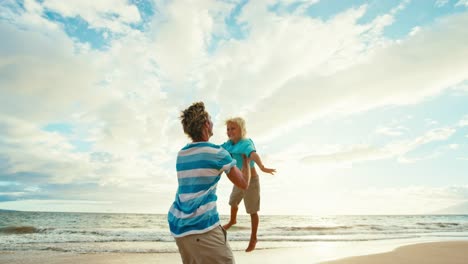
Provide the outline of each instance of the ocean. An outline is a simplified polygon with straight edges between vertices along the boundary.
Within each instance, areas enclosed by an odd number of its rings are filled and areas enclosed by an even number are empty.
[[[124,253],[162,253],[177,252],[177,247],[168,229],[166,215],[148,214],[69,213],[49,212],[0,212],[0,251],[26,251],[30,250],[87,253],[115,252]],[[367,215],[357,216],[293,216],[289,215],[265,216],[261,215],[259,228],[257,250],[273,248],[300,247],[307,244],[318,243],[322,245],[345,244],[357,244],[363,242],[399,240],[400,242],[413,241],[468,240],[468,215],[418,215],[384,216]],[[247,246],[250,233],[250,217],[246,215],[239,215],[238,224],[229,230],[228,237],[232,250],[243,250]],[[223,224],[227,222],[228,216],[221,216]]]

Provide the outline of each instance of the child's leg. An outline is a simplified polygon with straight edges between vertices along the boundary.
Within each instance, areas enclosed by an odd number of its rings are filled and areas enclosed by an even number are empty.
[[[249,244],[246,250],[244,251],[249,252],[250,252],[254,250],[256,246],[257,240],[257,233],[259,222],[259,218],[258,213],[253,213],[255,214],[251,214],[251,235]]]
[[[245,251],[248,252],[252,251],[255,249],[257,241],[257,232],[259,224],[259,217],[258,212],[260,209],[260,192],[259,177],[257,176],[251,178],[251,181],[248,190],[247,190],[244,198],[244,202],[246,206],[246,211],[250,214],[251,218],[251,234],[249,244]]]
[[[240,189],[235,186],[233,186],[229,201],[229,205],[231,206],[230,215],[230,220],[227,224],[223,225],[224,230],[228,230],[231,226],[236,224],[238,208],[238,204],[242,201],[243,198],[245,193],[244,190]]]
[[[230,221],[222,227],[226,230],[228,230],[231,226],[236,224],[237,222],[237,218],[238,206],[231,206],[231,208]]]

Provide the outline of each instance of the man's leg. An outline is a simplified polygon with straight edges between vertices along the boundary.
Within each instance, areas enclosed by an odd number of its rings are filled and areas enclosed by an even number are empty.
[[[234,264],[235,260],[228,242],[226,238],[226,232],[219,226],[206,233],[190,235],[179,238],[175,238],[182,260],[183,264]]]

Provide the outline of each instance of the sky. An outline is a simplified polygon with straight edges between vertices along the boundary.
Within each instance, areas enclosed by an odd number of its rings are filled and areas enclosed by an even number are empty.
[[[219,144],[227,140],[224,122],[229,117],[241,116],[247,121],[247,137],[252,138],[265,165],[277,169],[275,176],[260,173],[261,191],[261,214],[428,214],[468,203],[468,0],[347,1],[331,0],[217,0],[178,1],[140,0],[27,0],[21,1],[3,0],[0,4],[0,169],[0,209],[126,213],[167,213],[177,190],[175,159],[178,151],[190,141],[184,134],[179,119],[180,111],[197,101],[203,101],[214,122],[214,135],[210,141]],[[218,186],[218,212],[229,215],[228,197],[233,184],[224,175]]]

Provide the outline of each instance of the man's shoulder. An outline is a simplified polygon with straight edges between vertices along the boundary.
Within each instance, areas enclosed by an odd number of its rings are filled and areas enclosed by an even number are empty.
[[[221,148],[221,146],[210,142],[195,142],[193,143],[189,143],[184,146],[181,150],[185,150],[195,148],[202,148],[206,147],[217,148],[217,149]]]
[[[179,156],[183,156],[196,154],[207,153],[215,154],[220,152],[224,150],[222,147],[216,144],[209,142],[198,142],[194,143],[190,143],[183,147],[178,153]]]

